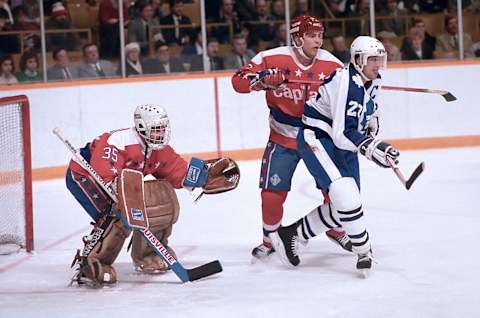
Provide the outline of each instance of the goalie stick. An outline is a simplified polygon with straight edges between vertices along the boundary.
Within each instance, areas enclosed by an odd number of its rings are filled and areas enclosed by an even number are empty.
[[[457,99],[453,94],[448,91],[444,90],[431,89],[406,87],[382,85],[381,87],[383,90],[400,91],[408,92],[427,93],[440,95],[444,98],[446,102],[451,102],[457,100]],[[308,84],[315,85],[319,85],[323,83],[318,81],[300,80],[288,80],[288,83]]]
[[[424,171],[425,167],[425,163],[421,162],[415,169],[412,174],[407,180],[394,160],[387,156],[387,160],[390,166],[391,167],[398,178],[400,180],[407,190],[409,190],[413,184],[422,173]]]
[[[218,260],[213,261],[203,265],[190,269],[184,268],[180,263],[155,236],[148,228],[138,229],[137,227],[135,230],[140,231],[151,247],[165,262],[180,279],[183,283],[196,280],[213,275],[222,271],[222,266]],[[54,128],[53,132],[62,142],[74,156],[76,162],[82,166],[96,181],[99,185],[114,202],[118,202],[117,196],[112,188],[104,182],[104,181],[91,165],[81,155],[79,150],[75,149],[69,141],[65,138],[62,135],[59,128]]]

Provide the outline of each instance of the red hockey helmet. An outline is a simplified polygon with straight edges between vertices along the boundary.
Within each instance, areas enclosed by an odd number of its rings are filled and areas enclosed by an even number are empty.
[[[317,32],[321,32],[323,37],[324,30],[324,26],[317,18],[310,16],[298,16],[291,21],[290,31],[289,32],[292,38],[297,36],[302,38],[305,33],[314,31]]]

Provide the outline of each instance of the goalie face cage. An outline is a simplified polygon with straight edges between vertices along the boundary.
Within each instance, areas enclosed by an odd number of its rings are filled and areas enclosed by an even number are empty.
[[[0,98],[0,214],[0,246],[16,245],[24,248],[28,251],[33,251],[33,236],[31,160],[29,105],[26,95]]]

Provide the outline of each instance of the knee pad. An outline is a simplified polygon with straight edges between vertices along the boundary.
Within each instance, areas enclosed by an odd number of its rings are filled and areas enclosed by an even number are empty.
[[[166,246],[168,245],[168,239],[172,232],[173,224],[177,221],[179,214],[179,203],[174,189],[170,183],[164,180],[152,180],[144,182],[144,198],[151,232]],[[131,256],[133,261],[138,267],[143,268],[148,265],[154,267],[153,270],[161,270],[161,257],[157,256],[144,238],[141,233],[135,232],[132,237]]]
[[[332,203],[334,207],[337,211],[351,211],[357,209],[361,206],[361,198],[359,190],[354,179],[350,177],[345,177],[336,180],[332,182],[329,188],[329,196]]]

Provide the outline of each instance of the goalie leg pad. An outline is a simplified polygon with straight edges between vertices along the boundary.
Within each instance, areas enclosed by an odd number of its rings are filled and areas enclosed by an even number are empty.
[[[85,245],[81,255],[78,252],[71,267],[78,267],[75,280],[80,283],[83,278],[99,285],[116,283],[116,273],[113,267],[111,266],[117,257],[126,239],[130,235],[130,230],[124,227],[122,221],[111,216],[107,216],[101,218],[95,225],[90,235],[84,237],[83,240]]]
[[[179,203],[175,191],[170,183],[164,180],[152,180],[145,182],[145,203],[151,232],[168,248],[170,253],[175,255],[172,249],[168,245],[168,239],[171,234],[173,225],[177,221],[179,214]],[[140,233],[134,232],[132,239],[132,249],[131,256],[137,270],[149,273],[162,272],[168,269],[167,265],[163,262],[162,258],[155,253]]]

